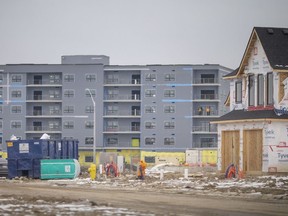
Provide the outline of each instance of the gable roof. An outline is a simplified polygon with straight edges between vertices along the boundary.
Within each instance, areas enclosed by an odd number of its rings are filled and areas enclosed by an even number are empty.
[[[276,115],[275,111],[273,110],[265,110],[249,111],[245,110],[241,109],[243,110],[234,110],[218,118],[213,120],[211,123],[220,123],[235,122],[252,121],[252,120],[256,121],[270,120],[281,120],[288,121],[288,115],[282,115],[280,116]]]
[[[237,78],[240,74],[244,72],[245,67],[247,64],[250,52],[253,47],[256,40],[259,39],[261,43],[266,55],[271,67],[277,71],[283,71],[288,72],[288,28],[261,27],[254,27],[251,34],[243,56],[240,64],[239,68],[222,78],[226,79],[233,78]]]

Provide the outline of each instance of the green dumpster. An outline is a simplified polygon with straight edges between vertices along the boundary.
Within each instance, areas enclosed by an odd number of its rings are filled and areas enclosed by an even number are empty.
[[[80,165],[77,159],[50,159],[48,160],[41,160],[41,179],[73,179],[79,176],[80,172]]]

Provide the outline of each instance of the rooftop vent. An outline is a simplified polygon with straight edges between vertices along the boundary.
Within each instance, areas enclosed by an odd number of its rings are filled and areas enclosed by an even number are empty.
[[[288,29],[283,29],[282,31],[284,35],[288,35]]]
[[[273,29],[269,28],[268,30],[267,28],[267,32],[270,34],[273,34],[274,33]]]

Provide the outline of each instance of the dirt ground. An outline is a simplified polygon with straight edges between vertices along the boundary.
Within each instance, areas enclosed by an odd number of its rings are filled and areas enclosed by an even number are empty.
[[[288,178],[285,176],[264,176],[260,177],[248,176],[244,179],[233,179],[229,180],[225,179],[221,176],[213,174],[197,174],[191,175],[188,179],[184,179],[182,173],[166,173],[161,181],[158,174],[146,176],[145,180],[137,180],[134,174],[129,174],[114,178],[98,177],[96,181],[92,181],[84,174],[80,178],[72,180],[45,180],[45,181],[21,178],[12,180],[4,179],[0,179],[0,214],[3,215],[287,215],[288,209]]]

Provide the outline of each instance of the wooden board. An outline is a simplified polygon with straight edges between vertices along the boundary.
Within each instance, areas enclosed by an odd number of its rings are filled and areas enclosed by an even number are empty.
[[[258,130],[244,130],[243,133],[243,171],[246,172],[251,173],[258,172],[262,172],[262,162],[263,136],[263,132],[261,128],[261,130],[257,129]]]
[[[222,131],[221,135],[222,140],[221,147],[222,167],[222,172],[225,172],[227,167],[232,163],[234,163],[234,165],[239,165],[239,161],[240,155],[239,156],[240,148],[240,131],[236,130],[237,131]]]

